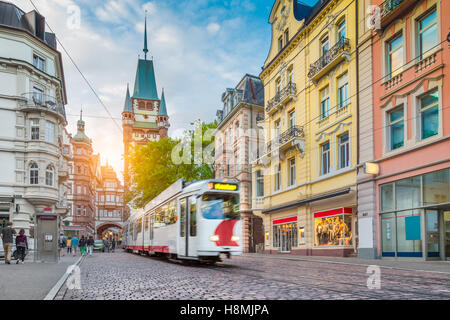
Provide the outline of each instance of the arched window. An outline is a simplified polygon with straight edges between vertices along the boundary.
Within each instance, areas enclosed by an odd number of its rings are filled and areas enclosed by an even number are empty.
[[[46,170],[46,185],[49,186],[53,186],[54,182],[53,183],[54,177],[54,170],[53,166],[49,165]]]
[[[30,184],[35,185],[36,185],[39,183],[38,174],[39,176],[39,171],[38,166],[36,163],[32,163],[30,167]]]

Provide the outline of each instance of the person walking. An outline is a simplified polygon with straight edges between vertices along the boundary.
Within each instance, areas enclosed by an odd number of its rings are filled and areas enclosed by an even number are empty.
[[[65,249],[67,246],[67,241],[65,236],[63,235],[65,234],[61,234],[59,240],[59,244],[61,251],[61,256],[64,256],[65,254]]]
[[[83,234],[81,238],[79,241],[80,254],[82,257],[85,253],[86,247],[86,240]]]
[[[26,255],[26,250],[28,250],[28,244],[27,237],[25,234],[25,230],[20,228],[19,235],[16,236],[16,247],[18,254],[18,259],[16,263],[17,265],[21,261],[22,264],[24,264],[24,260]]]
[[[68,255],[72,253],[72,237],[68,237],[67,244],[67,253]]]
[[[2,228],[1,236],[3,241],[3,245],[5,254],[5,264],[10,264],[11,256],[11,251],[13,243],[13,237],[16,233],[16,232],[12,227],[12,222],[8,222],[6,228]]]
[[[116,241],[113,237],[111,244],[112,252],[114,252],[116,245]]]
[[[88,254],[91,256],[92,256],[93,248],[94,244],[94,240],[92,234],[87,241]]]
[[[76,235],[71,239],[72,245],[72,249],[73,255],[74,257],[77,253],[77,250],[79,241],[78,237]]]
[[[108,241],[105,237],[103,240],[104,247],[103,252],[106,250],[104,249],[108,250],[109,253]]]

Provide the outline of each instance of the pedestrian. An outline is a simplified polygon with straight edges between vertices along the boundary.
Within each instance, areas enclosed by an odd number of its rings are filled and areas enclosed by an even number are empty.
[[[72,237],[68,237],[67,244],[67,253],[68,255],[72,253]]]
[[[73,255],[74,257],[77,253],[77,250],[79,241],[78,237],[75,235],[72,239],[72,247]]]
[[[82,257],[85,253],[86,247],[86,240],[83,234],[81,238],[82,239],[80,239],[78,244],[80,249],[80,254]]]
[[[25,231],[24,229],[20,229],[19,234],[16,238],[16,246],[18,254],[18,259],[16,263],[18,265],[21,259],[21,263],[24,264],[24,260],[26,255],[26,251],[28,250],[28,245],[27,236],[25,235]]]
[[[65,236],[63,235],[65,234],[61,234],[59,240],[59,246],[61,250],[61,256],[64,256],[65,254],[65,249],[67,245],[67,241]]]
[[[104,253],[105,249],[107,249],[109,253],[109,251],[108,242],[106,238],[104,238],[103,241],[104,247],[103,251]]]
[[[111,245],[112,249],[112,251],[113,253],[116,246],[116,240],[113,238]]]
[[[13,243],[13,237],[16,233],[16,232],[12,227],[12,222],[7,222],[7,227],[2,229],[1,236],[3,241],[3,245],[5,254],[5,264],[10,264],[11,256],[11,251]]]
[[[92,236],[92,234],[87,241],[88,254],[91,256],[92,256],[93,248],[94,244],[94,240]]]

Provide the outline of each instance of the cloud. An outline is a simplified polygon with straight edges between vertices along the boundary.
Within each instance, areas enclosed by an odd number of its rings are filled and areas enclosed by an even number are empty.
[[[216,34],[220,29],[220,25],[216,23],[212,23],[208,24],[207,28],[206,28],[209,33],[212,34]]]

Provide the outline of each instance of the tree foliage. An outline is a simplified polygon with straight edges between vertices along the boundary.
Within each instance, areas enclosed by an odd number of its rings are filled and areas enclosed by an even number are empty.
[[[167,137],[158,141],[152,141],[144,146],[135,146],[130,152],[128,158],[130,166],[129,171],[129,175],[125,178],[130,181],[129,190],[126,196],[126,201],[136,208],[141,208],[172,184],[179,179],[183,178],[187,181],[210,179],[214,177],[214,173],[213,162],[206,163],[203,161],[194,163],[195,157],[206,158],[205,154],[212,151],[212,158],[214,158],[213,148],[214,144],[214,135],[210,133],[218,126],[216,122],[206,124],[198,121],[195,124],[194,129],[185,131],[184,136],[180,139],[175,139]],[[185,144],[184,155],[184,163],[179,163],[174,159],[173,154],[174,150],[181,149],[180,146]],[[201,149],[194,147],[196,135],[198,136],[201,127],[202,134]]]

